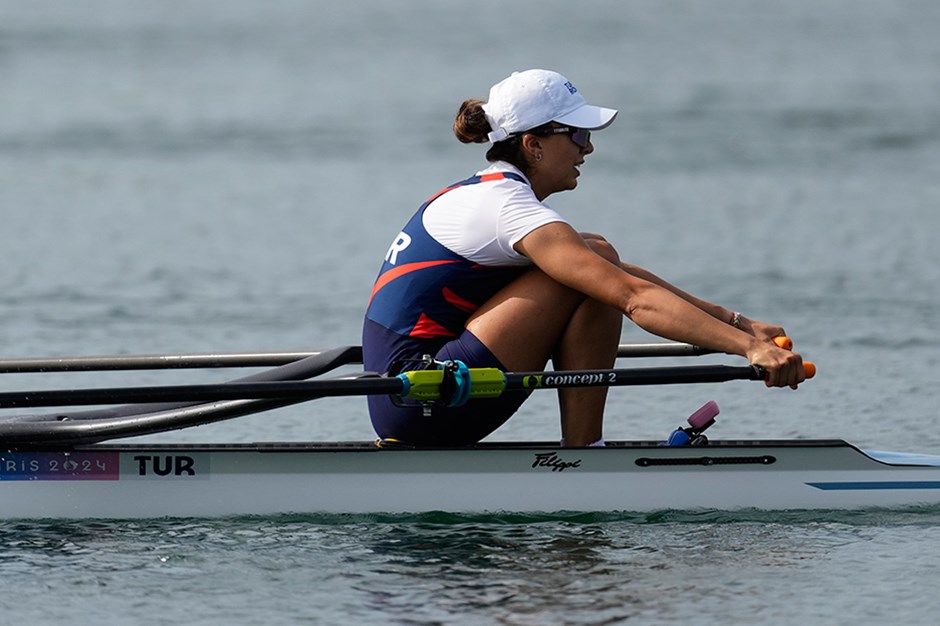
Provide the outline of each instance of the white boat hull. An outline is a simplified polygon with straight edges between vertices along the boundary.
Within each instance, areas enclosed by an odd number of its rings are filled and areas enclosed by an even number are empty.
[[[940,468],[935,457],[896,454],[889,463],[879,461],[840,441],[714,442],[703,447],[660,447],[651,442],[619,442],[605,448],[567,449],[549,444],[490,444],[468,449],[377,449],[372,444],[150,445],[96,445],[69,451],[29,450],[0,453],[0,518],[117,518],[210,517],[304,513],[413,513],[440,511],[460,513],[596,511],[852,509],[884,507],[893,508],[940,504]]]

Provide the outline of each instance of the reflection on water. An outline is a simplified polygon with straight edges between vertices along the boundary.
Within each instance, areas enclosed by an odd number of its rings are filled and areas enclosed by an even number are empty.
[[[816,578],[880,552],[885,542],[903,540],[918,532],[927,540],[940,529],[940,510],[932,508],[903,511],[819,512],[684,512],[535,515],[343,515],[193,520],[74,522],[11,522],[0,524],[0,560],[9,592],[27,601],[37,601],[51,590],[64,599],[109,589],[136,588],[135,612],[160,606],[167,616],[198,622],[222,613],[276,611],[287,619],[379,617],[394,622],[447,623],[459,618],[481,623],[533,624],[556,620],[561,610],[572,624],[613,623],[652,616],[665,620],[694,620],[702,609],[717,610],[744,594],[759,609],[781,612],[784,608],[764,593],[767,585],[782,577],[806,577],[809,565],[821,572],[789,587],[789,594],[812,594]],[[274,591],[263,598],[241,592],[259,584]],[[166,593],[178,598],[179,608],[163,607]],[[107,606],[124,606],[121,599],[110,599]],[[29,581],[43,581],[37,589]]]

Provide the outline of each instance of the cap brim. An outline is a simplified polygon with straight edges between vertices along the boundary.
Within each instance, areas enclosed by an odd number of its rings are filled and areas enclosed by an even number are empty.
[[[553,121],[563,124],[579,128],[590,130],[599,130],[605,128],[611,124],[618,114],[617,110],[585,104],[577,109],[560,117],[556,117]]]

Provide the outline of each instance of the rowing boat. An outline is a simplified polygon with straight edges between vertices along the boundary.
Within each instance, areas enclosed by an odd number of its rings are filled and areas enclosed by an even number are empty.
[[[371,443],[284,443],[228,445],[99,445],[66,450],[44,449],[0,453],[0,514],[4,518],[109,518],[204,517],[293,513],[516,512],[693,510],[698,509],[846,509],[940,504],[940,457],[867,454],[842,441],[722,441],[703,447],[663,447],[654,442],[615,442],[603,448],[571,449],[548,443],[484,444],[462,449],[382,449]]]
[[[485,443],[463,448],[413,448],[388,442],[280,442],[244,444],[158,444],[114,443],[114,439],[218,421],[328,395],[387,393],[403,384],[401,378],[359,375],[316,381],[306,380],[362,357],[354,347],[307,355],[261,373],[217,386],[190,386],[0,393],[0,407],[100,404],[107,398],[132,404],[92,410],[65,410],[44,414],[17,414],[0,420],[0,518],[109,518],[208,517],[297,513],[562,512],[768,509],[849,509],[940,505],[940,456],[864,451],[841,440],[709,441],[702,432],[713,423],[717,407],[708,405],[691,417],[682,437],[659,441],[618,441],[601,448],[567,448],[551,442]],[[715,370],[729,366],[611,370],[597,384],[685,383],[700,375],[708,382],[754,377],[753,367]],[[583,386],[595,379],[585,374],[565,377],[555,385]],[[531,386],[556,384],[528,373],[519,377]],[[11,371],[25,371],[21,362],[1,364]],[[115,369],[115,363],[97,363],[103,369]],[[680,353],[674,345],[662,352]]]

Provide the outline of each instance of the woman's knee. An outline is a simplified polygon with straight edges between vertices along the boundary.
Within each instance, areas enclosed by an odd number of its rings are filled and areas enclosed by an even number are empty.
[[[614,246],[601,235],[594,233],[581,233],[581,235],[587,245],[596,253],[612,263],[619,264],[620,260],[619,254]]]

